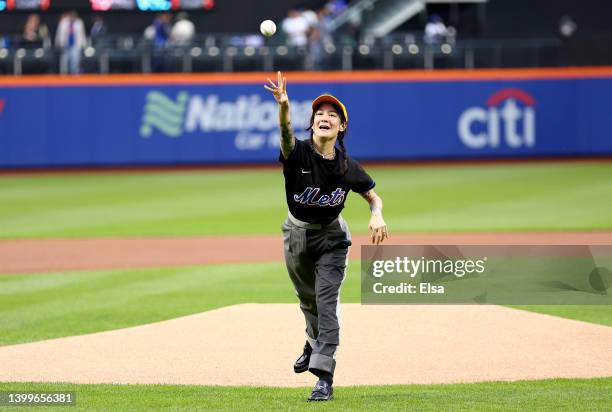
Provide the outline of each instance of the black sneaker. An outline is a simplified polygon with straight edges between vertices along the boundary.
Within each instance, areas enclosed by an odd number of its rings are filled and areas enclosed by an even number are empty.
[[[298,358],[294,364],[294,373],[302,373],[307,371],[308,369],[310,358],[312,352],[312,348],[307,341],[303,350],[302,355]]]
[[[321,379],[317,381],[317,382],[308,400],[309,401],[327,401],[333,399],[333,387],[326,381]]]

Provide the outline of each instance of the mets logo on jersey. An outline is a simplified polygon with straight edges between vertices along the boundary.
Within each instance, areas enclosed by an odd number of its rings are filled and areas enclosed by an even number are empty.
[[[502,90],[492,95],[487,101],[487,107],[470,107],[461,114],[457,126],[458,135],[463,144],[472,149],[479,149],[487,147],[495,148],[504,143],[510,148],[533,147],[535,143],[535,99],[523,90],[510,88]]]
[[[346,194],[347,193],[340,188],[336,188],[329,196],[324,194],[319,196],[320,188],[316,187],[312,187],[308,186],[300,195],[294,195],[294,201],[300,204],[312,206],[328,206],[333,207],[342,204]]]

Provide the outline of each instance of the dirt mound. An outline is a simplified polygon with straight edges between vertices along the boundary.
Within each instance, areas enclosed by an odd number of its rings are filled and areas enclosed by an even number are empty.
[[[341,344],[337,358],[336,385],[476,382],[480,381],[595,377],[612,376],[612,328],[496,306],[367,306],[347,304],[342,306]],[[291,368],[303,345],[303,318],[297,304],[242,304],[162,322],[119,330],[11,346],[0,347],[0,381],[24,381],[90,383],[240,385],[287,386],[311,386],[316,378],[308,373],[295,375]]]

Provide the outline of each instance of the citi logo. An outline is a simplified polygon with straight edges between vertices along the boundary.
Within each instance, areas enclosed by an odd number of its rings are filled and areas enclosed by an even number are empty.
[[[487,101],[487,108],[479,107],[471,107],[464,111],[460,116],[457,127],[459,137],[466,146],[472,149],[479,149],[487,147],[494,148],[498,147],[503,143],[512,148],[531,147],[535,145],[535,100],[527,93],[519,89],[503,89],[490,97]],[[516,102],[522,102],[521,106]]]
[[[4,99],[0,99],[0,115],[1,115],[5,107],[5,101]]]

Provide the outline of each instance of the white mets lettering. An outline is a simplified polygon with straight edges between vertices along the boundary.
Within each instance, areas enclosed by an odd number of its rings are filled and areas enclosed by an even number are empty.
[[[345,197],[346,192],[340,188],[336,188],[330,195],[322,195],[318,197],[321,188],[315,187],[308,187],[299,195],[294,195],[294,200],[299,203],[304,205],[315,206],[328,206],[332,207],[340,205],[343,201]]]

